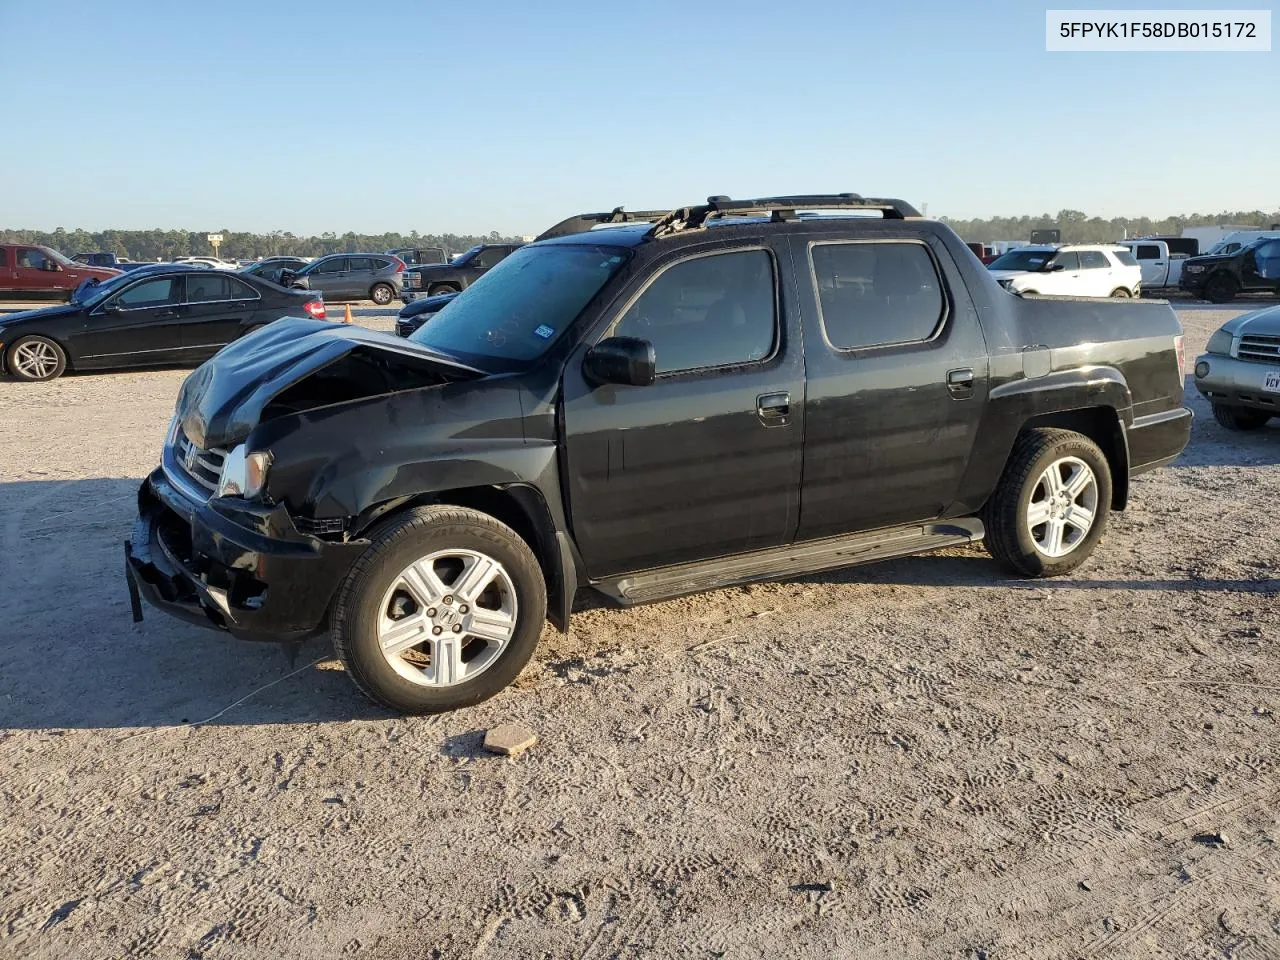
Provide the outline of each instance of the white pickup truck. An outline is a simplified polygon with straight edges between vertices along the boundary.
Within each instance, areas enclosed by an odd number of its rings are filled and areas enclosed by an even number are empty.
[[[1142,274],[1141,281],[1143,291],[1153,291],[1171,288],[1178,288],[1183,263],[1188,257],[1181,254],[1171,253],[1167,243],[1162,240],[1120,240],[1119,245],[1128,248],[1141,269]]]

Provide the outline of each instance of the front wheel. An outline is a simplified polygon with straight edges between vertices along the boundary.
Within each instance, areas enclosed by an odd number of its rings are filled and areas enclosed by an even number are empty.
[[[1205,286],[1204,291],[1205,298],[1214,303],[1223,303],[1231,301],[1236,295],[1238,291],[1238,284],[1234,277],[1227,273],[1220,272],[1210,277]]]
[[[429,506],[406,511],[381,526],[341,587],[335,607],[332,629],[335,650],[355,684],[373,701],[404,714],[436,713],[466,707],[491,697],[512,682],[530,658],[540,636],[546,613],[546,590],[541,568],[529,546],[510,527],[479,511],[450,506]]]
[[[1264,411],[1213,403],[1212,409],[1215,420],[1226,429],[1232,431],[1250,431],[1259,429],[1265,426],[1272,415]]]
[[[1033,577],[1048,577],[1071,572],[1088,558],[1105,531],[1113,492],[1109,464],[1097,444],[1081,434],[1063,429],[1037,428],[1020,434],[998,486],[983,511],[987,549],[1002,566],[1017,574]]]
[[[370,296],[374,303],[380,306],[384,306],[390,303],[394,295],[394,291],[392,287],[386,284],[379,283],[374,285],[370,292]]]
[[[430,296],[434,296],[459,292],[459,287],[453,284],[445,283],[441,283],[432,286],[428,291]]]
[[[1110,297],[1113,298],[1127,299],[1132,297],[1130,291],[1126,288],[1120,287],[1122,288],[1117,288],[1110,293]]]
[[[52,340],[41,336],[29,336],[17,340],[9,351],[7,366],[11,373],[18,379],[29,381],[44,381],[51,380],[61,375],[66,370],[66,356],[59,344]]]

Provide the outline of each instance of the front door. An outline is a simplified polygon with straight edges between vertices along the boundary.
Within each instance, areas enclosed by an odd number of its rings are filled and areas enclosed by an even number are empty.
[[[797,269],[810,272],[804,295],[807,395],[799,541],[938,518],[956,500],[987,395],[987,353],[975,310],[947,248],[923,231],[919,240],[792,241]]]
[[[59,291],[65,287],[65,283],[60,282],[60,266],[43,251],[35,247],[18,247],[13,250],[15,255],[14,288],[21,294],[38,294],[43,295]]]
[[[186,359],[192,361],[206,358],[241,335],[255,311],[260,298],[256,291],[246,283],[222,271],[196,271],[185,276],[185,294],[180,327],[180,342]]]
[[[182,275],[163,275],[134,283],[95,307],[88,316],[83,331],[75,337],[73,343],[77,368],[114,367],[181,361],[182,357],[179,331]]]
[[[631,288],[622,312],[587,342],[591,345],[607,336],[634,336],[653,343],[659,376],[649,386],[593,385],[582,377],[583,346],[570,358],[563,381],[566,478],[572,530],[590,575],[597,578],[668,564],[728,555],[790,542],[797,522],[803,428],[804,375],[796,309],[785,267],[787,260],[769,245],[691,254],[687,249]]]
[[[1086,295],[1083,290],[1079,256],[1075,251],[1059,252],[1050,263],[1050,269],[1037,281],[1038,292],[1044,294],[1070,296],[1079,296]]]
[[[339,300],[348,297],[349,278],[347,257],[331,257],[317,264],[314,270],[307,275],[309,289],[320,292],[327,300]]]

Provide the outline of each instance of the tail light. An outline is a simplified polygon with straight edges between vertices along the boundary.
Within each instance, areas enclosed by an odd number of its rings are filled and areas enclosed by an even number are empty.
[[[405,273],[408,269],[408,265],[401,259],[397,257],[392,257],[396,272]]]
[[[1174,342],[1178,366],[1179,380],[1183,376],[1185,369],[1184,336],[1179,335],[1174,337]]]
[[[311,317],[321,320],[326,319],[326,309],[323,300],[311,300],[304,303],[303,308]]]

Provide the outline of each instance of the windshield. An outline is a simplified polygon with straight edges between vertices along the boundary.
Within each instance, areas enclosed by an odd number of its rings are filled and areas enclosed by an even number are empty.
[[[567,244],[527,247],[514,251],[410,336],[415,342],[478,367],[495,371],[517,369],[543,354],[569,327],[592,298],[631,256],[627,249],[603,245]]]
[[[456,264],[461,264],[468,261],[482,249],[482,245],[477,245],[454,257],[452,262]]]
[[[1004,254],[989,264],[988,268],[992,270],[1004,270],[1035,271],[1041,269],[1057,252],[1053,250],[1015,250]]]

